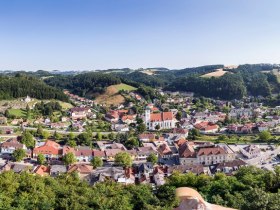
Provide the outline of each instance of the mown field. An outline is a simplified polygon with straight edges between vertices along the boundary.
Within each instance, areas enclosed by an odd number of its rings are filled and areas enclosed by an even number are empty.
[[[26,117],[26,111],[22,109],[9,109],[9,113],[10,115],[14,115],[15,117],[20,118]]]
[[[206,77],[204,78],[211,77],[220,77],[224,75],[224,74],[228,72],[229,71],[225,71],[222,69],[218,69],[214,72],[208,73],[201,76],[202,77]]]
[[[116,85],[109,86],[112,87],[116,88],[118,91],[124,90],[127,91],[133,91],[137,89],[137,88],[134,87],[123,83]]]

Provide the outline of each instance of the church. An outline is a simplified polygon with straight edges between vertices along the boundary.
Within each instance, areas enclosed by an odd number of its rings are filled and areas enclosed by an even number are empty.
[[[171,129],[176,127],[175,122],[176,124],[176,120],[172,112],[167,112],[151,113],[151,109],[147,108],[146,107],[145,114],[145,123],[147,127],[148,130],[158,130],[155,128],[164,129]]]

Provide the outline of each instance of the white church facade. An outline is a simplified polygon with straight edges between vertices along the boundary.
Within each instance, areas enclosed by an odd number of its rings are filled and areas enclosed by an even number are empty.
[[[171,129],[176,127],[176,120],[172,112],[167,112],[151,113],[151,111],[150,109],[146,109],[145,112],[145,123],[148,130],[158,130],[155,128],[159,126],[159,129]]]

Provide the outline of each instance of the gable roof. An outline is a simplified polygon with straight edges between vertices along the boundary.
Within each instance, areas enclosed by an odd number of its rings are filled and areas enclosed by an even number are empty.
[[[16,140],[18,139],[12,138],[10,139],[9,139],[1,144],[1,148],[8,148],[12,147],[18,149],[18,148],[22,148],[25,146]]]
[[[77,147],[75,151],[75,155],[78,156],[92,156],[93,153],[91,148],[89,147]]]
[[[87,107],[75,107],[69,110],[72,112],[82,112],[87,111],[91,108]]]
[[[159,113],[151,113],[150,116],[150,121],[160,121],[173,120],[173,113],[171,112],[163,112]]]
[[[197,164],[195,165],[179,165],[169,166],[167,171],[171,174],[172,173],[175,171],[180,171],[178,172],[184,173],[191,172],[198,175],[204,173],[204,166],[201,164]]]
[[[188,134],[188,130],[187,129],[179,128],[174,128],[172,131],[173,134],[184,134],[184,135]]]
[[[44,154],[49,154],[56,155],[61,154],[62,150],[61,151],[60,145],[53,141],[49,140],[47,141],[46,141],[44,145],[34,148],[34,153],[37,154],[41,153]]]
[[[179,152],[179,157],[182,158],[195,158],[196,156],[195,150],[194,149],[192,145],[187,142],[184,143],[180,145],[178,150]]]
[[[48,175],[50,172],[50,166],[49,166],[40,165],[36,167],[34,171],[35,174],[37,174],[41,176]]]
[[[219,147],[211,147],[209,148],[200,148],[197,155],[198,156],[207,155],[205,156],[211,155],[226,154],[226,152],[223,148]]]
[[[92,172],[93,167],[89,165],[83,164],[73,164],[75,165],[71,165],[68,170],[69,173],[76,172],[84,174],[88,174]]]
[[[140,141],[142,139],[147,139],[151,140],[155,139],[155,134],[151,133],[142,133],[144,134],[140,134],[139,137]]]
[[[97,150],[93,150],[92,153],[94,157],[105,157],[106,156],[104,151]]]
[[[44,145],[46,146],[50,146],[56,148],[60,148],[60,144],[56,143],[55,141],[47,140]]]
[[[172,154],[172,152],[170,148],[167,144],[168,143],[163,143],[165,144],[161,144],[158,148],[158,150],[159,154],[164,155]]]
[[[242,160],[238,159],[235,160],[227,162],[223,162],[218,164],[216,168],[217,169],[221,169],[227,167],[231,167],[231,168],[243,166],[247,165],[247,163]]]
[[[72,153],[75,154],[75,149],[69,146],[63,146],[62,150],[63,152],[62,151],[63,155],[64,155],[68,153]]]
[[[119,149],[106,149],[105,152],[106,156],[112,156],[113,157],[117,154],[121,152],[123,152],[123,150]]]

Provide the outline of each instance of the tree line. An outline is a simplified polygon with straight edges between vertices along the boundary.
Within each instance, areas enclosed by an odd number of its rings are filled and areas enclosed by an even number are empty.
[[[111,85],[120,84],[121,80],[118,78],[110,74],[106,74],[95,72],[88,72],[90,73],[86,73],[75,75],[61,75],[49,78],[44,81],[49,85],[60,88],[65,89],[63,88],[68,89],[72,92],[83,97],[91,97],[97,94],[100,94],[105,92],[106,88],[107,87]]]
[[[275,75],[269,74],[269,78],[266,74],[259,72],[249,72],[243,71],[236,73],[227,73],[223,76],[219,77],[204,78],[197,75],[177,79],[177,80],[166,87],[165,90],[194,92],[196,94],[201,96],[217,98],[229,100],[236,99],[240,99],[247,95],[256,96],[270,96],[274,89],[279,90],[279,84],[280,83],[276,82]]]
[[[129,210],[154,209],[172,209],[178,205],[178,201],[175,197],[175,189],[178,187],[191,187],[199,191],[206,201],[225,206],[245,210],[275,210],[280,209],[279,189],[280,185],[280,168],[276,167],[274,172],[251,167],[241,167],[233,176],[227,176],[222,173],[218,173],[214,176],[203,175],[196,175],[191,173],[183,174],[176,172],[166,179],[166,184],[162,185],[154,192],[152,188],[148,185],[143,184],[137,185],[124,185],[113,182],[109,180],[91,186],[87,182],[81,181],[76,173],[68,174],[63,174],[55,178],[47,177],[35,176],[25,172],[18,174],[8,171],[0,174],[0,209],[77,209],[81,210],[86,209],[125,209]]]
[[[42,81],[34,77],[29,77],[24,75],[18,74],[14,76],[0,76],[0,99],[2,100],[9,99],[13,99],[21,97],[25,97],[28,95],[33,98],[42,99],[56,99],[64,101],[68,101],[68,98],[62,91],[50,86],[46,84]]]

